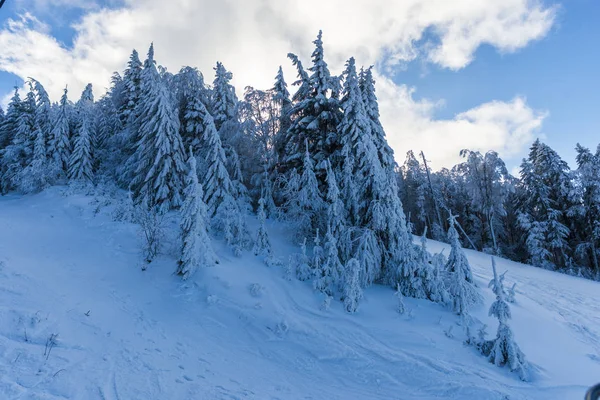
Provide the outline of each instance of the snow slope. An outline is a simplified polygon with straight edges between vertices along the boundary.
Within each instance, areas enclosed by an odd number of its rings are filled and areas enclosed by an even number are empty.
[[[322,297],[306,282],[286,281],[281,267],[269,267],[248,253],[237,259],[218,240],[213,240],[221,265],[200,271],[187,283],[174,276],[176,241],[167,237],[166,255],[156,260],[146,271],[141,271],[137,226],[111,219],[112,206],[99,207],[91,196],[61,194],[66,188],[53,188],[34,196],[1,196],[0,202],[0,399],[388,399],[581,399],[587,387],[600,380],[600,284],[499,259],[499,271],[508,270],[507,285],[517,282],[517,303],[512,306],[512,326],[518,343],[536,369],[532,382],[521,382],[516,375],[490,364],[472,348],[463,345],[464,335],[456,317],[443,307],[426,301],[405,299],[410,314],[398,315],[392,289],[369,287],[357,315],[346,314],[338,301],[327,311],[321,310]],[[472,314],[489,325],[489,335],[496,335],[494,321],[486,317],[493,295],[486,285],[491,275],[489,256],[468,251],[475,276],[486,302]],[[283,226],[272,222],[268,226],[276,254],[285,258],[295,251]],[[44,355],[50,334],[58,334],[55,346]],[[440,251],[444,245],[430,241],[430,250]],[[452,325],[453,339],[445,334]],[[175,231],[174,221],[169,221],[171,231]]]

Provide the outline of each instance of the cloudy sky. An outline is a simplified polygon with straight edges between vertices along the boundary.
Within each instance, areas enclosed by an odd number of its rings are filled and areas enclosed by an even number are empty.
[[[218,59],[232,72],[239,97],[246,85],[269,89],[279,65],[283,66],[289,84],[295,79],[295,72],[285,54],[295,52],[308,64],[317,30],[323,29],[326,57],[332,73],[340,73],[347,58],[354,55],[362,65],[375,65],[382,119],[398,162],[403,163],[406,150],[424,151],[434,167],[450,166],[459,160],[458,152],[463,148],[499,151],[511,169],[517,167],[532,141],[539,136],[557,150],[572,165],[576,141],[593,148],[600,142],[600,60],[597,49],[600,38],[600,1],[590,0],[369,0],[8,0],[0,11],[0,97],[5,102],[11,88],[30,75],[41,81],[56,101],[66,83],[76,99],[87,82],[92,82],[97,96],[104,92],[113,71],[122,71],[133,47],[144,56],[150,41],[155,43],[157,61],[174,73],[183,65],[198,66],[209,83],[213,78],[213,66]]]

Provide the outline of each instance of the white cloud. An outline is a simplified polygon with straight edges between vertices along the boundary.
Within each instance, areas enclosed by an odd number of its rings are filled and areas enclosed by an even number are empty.
[[[517,157],[539,132],[543,121],[548,115],[544,112],[536,112],[526,105],[524,97],[516,97],[509,102],[494,101],[482,104],[458,115],[451,119],[434,119],[434,113],[438,104],[413,99],[414,90],[404,85],[396,85],[386,78],[379,77],[378,84],[382,121],[390,143],[396,154],[396,160],[402,164],[406,152],[411,149],[417,153],[423,150],[434,169],[453,165],[460,160],[459,151],[466,148],[484,152],[492,149],[497,151],[505,158]]]
[[[222,1],[200,0],[125,0],[121,8],[99,9],[94,4],[77,0],[34,1],[48,11],[59,12],[60,4],[77,7],[93,4],[74,28],[77,34],[70,49],[47,34],[47,29],[30,15],[0,30],[0,69],[25,77],[34,76],[45,84],[50,94],[56,98],[68,82],[72,97],[77,97],[87,82],[93,82],[97,94],[108,86],[111,72],[123,69],[131,49],[135,47],[143,55],[150,41],[155,41],[157,60],[174,72],[184,65],[198,66],[208,81],[212,80],[212,67],[217,59],[234,73],[234,81],[240,93],[244,86],[267,87],[271,85],[278,65],[282,64],[289,83],[296,75],[285,55],[290,51],[297,53],[308,63],[317,29],[323,28],[327,59],[333,72],[339,72],[348,56],[355,55],[359,64],[381,64],[383,73],[393,66],[419,57],[446,68],[459,69],[469,64],[479,45],[488,44],[503,52],[514,51],[545,35],[553,23],[555,11],[534,0],[418,0],[388,1],[304,0]],[[395,85],[388,80],[380,79],[379,94],[382,104],[382,116],[392,143],[402,161],[405,143],[419,144],[418,137],[433,137],[431,131],[441,130],[436,139],[451,138],[454,142],[446,144],[446,140],[437,144],[441,160],[457,147],[496,146],[510,152],[538,129],[543,117],[529,109],[520,97],[508,103],[491,102],[463,113],[448,121],[432,119],[435,105],[413,100],[407,88]],[[436,40],[424,43],[424,33],[428,30],[437,34]]]

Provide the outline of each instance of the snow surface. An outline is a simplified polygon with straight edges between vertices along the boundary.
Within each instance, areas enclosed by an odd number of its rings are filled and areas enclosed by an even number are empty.
[[[212,240],[221,264],[200,271],[186,283],[174,275],[177,242],[168,235],[165,253],[142,272],[137,227],[130,223],[113,221],[110,202],[83,195],[64,195],[65,188],[53,188],[34,196],[8,195],[0,198],[0,399],[401,399],[582,399],[587,387],[600,380],[600,284],[504,260],[498,260],[499,274],[507,269],[506,288],[517,282],[516,304],[511,304],[514,337],[534,368],[532,382],[521,382],[515,374],[491,364],[473,348],[463,344],[465,337],[457,317],[439,305],[422,300],[404,299],[408,313],[398,314],[393,289],[377,286],[367,289],[357,315],[346,314],[340,301],[333,301],[328,311],[320,309],[324,297],[313,291],[309,282],[286,281],[282,267],[268,267],[249,252],[237,259],[221,241]],[[496,323],[486,315],[494,296],[487,284],[492,275],[489,255],[467,251],[476,281],[486,301],[472,315],[489,325],[489,337],[495,335]],[[274,254],[286,260],[296,249],[283,225],[267,221]],[[56,346],[44,355],[49,335],[58,334]],[[429,240],[429,250],[438,251],[447,246]],[[169,221],[169,231],[177,232],[176,221]],[[249,217],[249,226],[256,231],[256,219]],[[453,338],[444,334],[452,326]]]

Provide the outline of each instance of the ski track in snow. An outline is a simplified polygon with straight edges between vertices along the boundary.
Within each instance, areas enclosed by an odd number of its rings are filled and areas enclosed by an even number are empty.
[[[582,398],[586,388],[600,378],[600,305],[597,296],[599,284],[499,259],[499,271],[508,270],[507,283],[517,282],[517,303],[512,306],[514,336],[536,370],[532,383],[520,382],[515,374],[492,365],[472,349],[462,344],[464,337],[457,318],[441,306],[421,300],[405,299],[412,316],[396,314],[393,291],[383,287],[368,288],[357,315],[348,315],[339,301],[333,301],[329,311],[320,310],[321,296],[312,291],[309,283],[284,280],[282,268],[270,268],[248,253],[237,259],[219,240],[212,241],[222,263],[199,272],[185,284],[172,274],[176,265],[171,256],[160,257],[142,273],[135,225],[110,220],[110,207],[94,215],[90,197],[60,194],[65,188],[53,188],[34,196],[9,195],[0,199],[0,399],[100,399],[104,400],[157,399],[542,399]],[[467,251],[485,303],[472,314],[489,325],[489,335],[495,335],[495,324],[486,314],[493,297],[486,285],[492,274],[488,255]],[[275,254],[285,259],[294,250],[281,226],[271,222],[269,227]],[[51,334],[58,334],[56,346],[44,357],[47,340]],[[258,282],[264,289],[253,297],[248,286]],[[437,251],[448,246],[430,241],[430,250]],[[452,325],[455,338],[447,338],[443,331]],[[171,237],[165,249],[168,253],[177,247]]]

